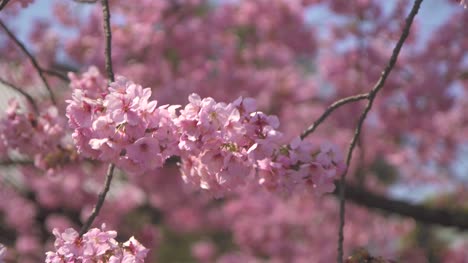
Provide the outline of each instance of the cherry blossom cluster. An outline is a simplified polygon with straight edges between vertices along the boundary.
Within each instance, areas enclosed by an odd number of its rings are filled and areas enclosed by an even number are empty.
[[[165,241],[167,232],[176,232],[178,236],[203,234],[201,243],[193,244],[193,257],[202,262],[302,262],[333,262],[336,258],[337,206],[334,197],[315,198],[295,195],[286,199],[259,189],[292,192],[299,188],[311,189],[315,194],[332,187],[332,173],[343,169],[335,147],[297,140],[289,141],[336,99],[369,91],[379,77],[401,32],[401,25],[412,1],[400,0],[389,5],[379,0],[353,1],[323,0],[264,0],[212,1],[208,0],[140,1],[136,4],[130,1],[113,0],[110,4],[112,19],[112,64],[123,75],[135,80],[144,87],[152,86],[153,97],[160,102],[184,105],[168,123],[176,126],[174,150],[181,160],[180,167],[186,182],[219,194],[250,182],[255,190],[243,192],[244,187],[219,202],[184,185],[178,168],[171,164],[151,171],[152,154],[130,159],[129,143],[121,139],[118,148],[110,142],[101,143],[106,137],[96,135],[92,123],[88,128],[78,123],[81,155],[96,159],[111,160],[127,171],[144,172],[141,176],[116,177],[98,219],[119,232],[134,233],[142,243],[156,251],[167,251],[173,243]],[[445,206],[463,205],[466,183],[461,185],[450,167],[459,167],[464,155],[456,152],[465,145],[468,123],[464,109],[468,106],[466,64],[468,14],[460,4],[466,6],[467,0],[446,0],[438,4],[450,10],[437,29],[413,26],[410,35],[365,124],[346,179],[383,195],[397,188],[427,186],[428,181],[440,191],[430,196],[430,205]],[[51,103],[43,93],[42,84],[35,69],[24,54],[0,28],[0,75],[32,96],[39,108],[40,114],[22,113],[20,107],[12,106],[2,114],[0,137],[0,200],[0,217],[4,217],[0,238],[9,246],[5,262],[38,262],[48,248],[49,230],[80,226],[94,205],[105,175],[105,163],[91,162],[76,155],[74,146],[69,143],[63,102],[57,105],[57,116],[45,106]],[[41,18],[22,39],[45,73],[50,69],[59,73],[69,70],[69,61],[77,71],[94,64],[104,68],[101,4],[88,5],[81,13],[79,1],[53,1],[52,14]],[[367,247],[374,255],[409,262],[426,262],[429,255],[443,262],[464,262],[468,256],[468,245],[461,235],[454,235],[437,246],[437,252],[416,240],[415,221],[384,218],[348,203],[344,243],[346,256],[359,247]],[[259,108],[278,115],[284,135],[277,133],[274,121],[270,122],[275,139],[268,139],[269,152],[256,136],[241,130],[232,135],[229,127],[219,125],[211,131],[204,130],[199,142],[186,127],[180,127],[188,93],[200,94],[201,108],[210,109],[208,103],[227,111],[240,107],[231,101],[238,96],[255,96]],[[354,103],[334,112],[314,133],[314,137],[329,139],[344,149],[348,144],[364,104]],[[103,101],[110,92],[105,79],[94,69],[79,77],[71,75],[73,90],[80,89],[92,112],[90,123],[107,113]],[[15,30],[21,5],[33,10],[41,1],[28,0],[0,1],[2,22]],[[59,102],[71,97],[64,81],[46,73],[46,77]],[[209,237],[210,233],[228,233],[236,249],[232,251]],[[6,167],[18,151],[26,160],[35,160],[34,167],[28,162]],[[324,12],[340,20],[324,25],[315,14]],[[43,168],[53,167],[58,160],[63,165],[50,176],[44,176]],[[203,118],[201,110],[191,119],[197,122],[195,130],[202,128]],[[113,123],[121,135],[133,126]],[[250,136],[251,140],[241,143],[234,139],[238,134]],[[64,128],[64,135],[56,135],[47,127]],[[150,263],[161,256],[157,252],[145,257]],[[442,194],[446,186],[456,186],[449,196]],[[226,165],[211,157],[216,149]],[[208,148],[203,144],[215,137],[215,143]],[[417,16],[423,21],[429,17],[422,12]],[[430,172],[420,169],[430,163]],[[245,116],[249,117],[257,111],[253,108]],[[239,171],[235,176],[224,171]],[[150,161],[136,162],[146,156]],[[440,236],[429,234],[435,241]]]
[[[268,189],[275,190],[279,189],[288,193],[301,188],[312,188],[316,194],[321,194],[334,191],[334,181],[338,175],[344,172],[345,164],[341,153],[336,146],[328,143],[324,143],[319,145],[306,141],[302,141],[298,136],[289,145],[281,147],[277,154],[270,158],[261,159],[258,163],[259,178],[259,183],[263,185]]]
[[[41,112],[37,115],[29,112],[21,112],[18,100],[11,100],[6,111],[6,116],[0,122],[0,144],[3,144],[6,149],[16,150],[20,153],[35,158],[36,166],[46,168],[51,164],[51,157],[60,150],[61,139],[65,133],[63,126],[62,121],[58,115],[58,111],[56,107],[50,107]]]
[[[126,171],[142,173],[162,166],[167,158],[178,153],[175,127],[172,120],[176,117],[175,112],[176,106],[163,106],[157,107],[157,102],[149,100],[152,91],[148,88],[144,89],[122,77],[118,77],[117,81],[111,83],[108,91],[104,80],[95,67],[91,68],[81,79],[77,79],[73,74],[70,75],[72,88],[74,88],[72,99],[68,101],[67,114],[70,126],[74,131],[73,136],[79,152],[86,156],[105,161],[113,162]]]
[[[344,168],[343,160],[337,150],[331,146],[317,146],[297,138],[289,146],[280,146],[284,139],[282,133],[278,131],[279,121],[276,116],[269,116],[257,110],[255,100],[250,98],[240,98],[230,103],[217,102],[212,98],[201,98],[196,94],[190,95],[188,104],[177,113],[178,106],[163,105],[157,108],[157,101],[150,100],[151,91],[120,77],[106,89],[105,81],[95,67],[91,69],[80,78],[71,74],[73,92],[72,99],[68,101],[67,114],[70,125],[74,130],[73,136],[79,152],[88,157],[115,163],[119,167],[128,172],[140,174],[163,166],[166,159],[172,156],[180,156],[182,177],[186,183],[190,183],[210,191],[213,195],[221,195],[249,182],[256,181],[271,190],[289,190],[296,189],[298,185],[309,185],[311,189],[320,193],[333,190],[333,179]]]
[[[261,112],[256,111],[255,100],[239,98],[231,104],[217,103],[211,98],[202,99],[197,95],[190,95],[189,102],[177,120],[181,133],[179,146],[182,151],[182,175],[184,180],[197,185],[214,193],[221,193],[225,190],[233,190],[237,186],[245,184],[248,177],[255,177],[261,185],[265,185],[267,189],[289,193],[302,187],[312,189],[319,194],[332,191],[334,187],[333,181],[337,174],[343,172],[344,164],[340,151],[330,144],[316,145],[298,138],[294,139],[289,145],[282,146],[278,143],[285,140],[281,133],[276,130],[279,126],[279,119],[275,116],[268,116]]]
[[[105,231],[103,226],[103,229],[94,228],[90,230],[81,237],[74,229],[68,228],[62,233],[56,229],[52,230],[56,238],[54,245],[55,252],[50,251],[46,253],[46,263],[79,262],[107,262],[111,263],[130,262],[138,263],[143,262],[149,250],[142,245],[133,237],[124,243],[120,243],[115,240],[117,233],[116,231]]]
[[[256,161],[272,155],[281,135],[277,130],[279,123],[277,116],[269,116],[256,110],[255,100],[247,98],[240,98],[230,104],[218,103],[211,98],[201,99],[197,94],[192,94],[189,98],[189,103],[181,112],[180,116],[175,120],[180,131],[180,144],[182,163],[181,167],[183,179],[215,194],[221,193],[225,190],[232,190],[246,183],[246,179],[254,176]]]

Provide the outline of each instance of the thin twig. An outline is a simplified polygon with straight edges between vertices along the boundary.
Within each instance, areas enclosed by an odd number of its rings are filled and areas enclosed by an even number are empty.
[[[66,82],[69,82],[70,80],[67,75],[59,71],[52,69],[42,69],[42,71],[46,74],[56,77]]]
[[[103,22],[105,37],[106,37],[105,56],[105,66],[109,80],[112,82],[114,81],[114,75],[112,65],[112,59],[111,55],[112,51],[111,42],[112,37],[110,23],[110,14],[108,0],[101,0],[103,16],[104,16],[104,24]]]
[[[113,177],[114,167],[116,167],[112,164],[110,164],[107,171],[105,184],[103,190],[99,193],[98,198],[98,200],[91,214],[80,230],[80,236],[81,236],[88,231],[89,227],[90,227],[97,216],[103,204],[108,191],[109,191],[111,182]]]
[[[7,5],[10,0],[4,0],[0,2],[0,11]]]
[[[16,45],[20,47],[20,48],[26,55],[29,59],[38,73],[47,90],[49,94],[49,96],[53,104],[56,105],[56,100],[47,80],[44,76],[43,71],[35,58],[26,48],[24,44],[15,36],[13,32],[9,30],[7,26],[4,24],[2,20],[0,20],[0,25],[8,35],[10,39],[14,41]]]
[[[26,92],[5,80],[0,78],[0,83],[14,90],[24,96],[31,105],[34,110],[36,114],[39,114],[38,106],[32,96],[30,95]]]
[[[383,87],[388,76],[396,63],[399,53],[406,39],[409,34],[412,23],[418,11],[423,0],[416,0],[410,12],[405,21],[405,25],[402,34],[395,47],[388,63],[375,85],[369,93],[368,102],[363,112],[360,117],[353,137],[348,150],[346,161],[346,170],[341,174],[340,181],[339,198],[340,196],[340,212],[339,229],[337,262],[342,263],[343,261],[343,235],[345,220],[344,221],[345,213],[345,176],[348,170],[352,158],[352,154],[358,140],[364,121],[372,107],[375,98],[380,89]]]
[[[26,165],[33,165],[34,163],[33,161],[27,160],[19,160],[3,159],[5,160],[0,160],[0,166],[9,166]]]
[[[97,2],[97,0],[73,0],[74,2],[81,3],[89,4],[93,4]]]
[[[386,214],[390,213],[404,217],[408,217],[422,223],[438,225],[448,227],[454,227],[460,230],[467,231],[468,229],[468,212],[461,208],[457,209],[453,208],[440,208],[422,204],[413,204],[406,201],[389,198],[379,194],[372,192],[365,188],[348,182],[346,185],[346,199],[357,205],[372,209],[377,209],[386,213]],[[334,195],[338,196],[341,188],[340,183],[335,183],[336,189]]]
[[[104,26],[104,30],[106,42],[105,57],[105,61],[107,73],[109,81],[114,81],[114,74],[112,69],[111,46],[111,39],[110,20],[109,5],[107,0],[101,0],[103,14]],[[90,216],[86,222],[82,227],[80,231],[80,236],[82,236],[89,228],[92,224],[94,220],[97,216],[105,200],[106,195],[109,190],[110,186],[113,176],[115,165],[111,163],[108,167],[105,184],[103,190],[99,194],[97,203]]]
[[[368,93],[364,93],[366,94],[361,94],[344,98],[334,102],[333,104],[329,106],[321,116],[310,126],[300,135],[301,139],[303,139],[315,131],[318,126],[335,110],[340,107],[348,103],[355,102],[360,100],[367,99],[369,95]]]

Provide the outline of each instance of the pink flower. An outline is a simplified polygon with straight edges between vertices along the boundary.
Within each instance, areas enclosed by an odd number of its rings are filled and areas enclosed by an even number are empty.
[[[67,262],[107,262],[107,258],[111,262],[132,262],[134,263],[143,262],[148,252],[149,251],[132,236],[129,241],[122,244],[118,243],[115,238],[118,234],[114,231],[105,231],[101,229],[94,228],[85,233],[82,237],[79,237],[77,232],[70,228],[61,233],[54,229],[53,233],[57,237],[54,244],[56,251],[54,252],[50,251],[46,253],[46,263]]]
[[[7,249],[6,248],[4,245],[0,243],[0,262],[3,262],[6,256]]]
[[[146,256],[149,251],[149,249],[147,249],[137,240],[132,236],[131,238],[122,245],[124,252],[124,258],[123,262],[132,262],[137,263],[144,262],[144,260]]]
[[[208,191],[217,196],[236,189],[248,183],[256,181],[270,190],[292,192],[297,188],[308,188],[323,192],[329,191],[336,174],[343,166],[343,160],[334,146],[325,144],[319,147],[298,138],[294,139],[289,146],[281,146],[283,135],[278,131],[279,121],[276,116],[270,116],[256,110],[256,100],[241,97],[231,103],[216,102],[213,98],[202,98],[196,94],[191,94],[188,99],[189,103],[177,114],[178,105],[157,107],[157,101],[150,101],[151,93],[149,88],[145,89],[123,77],[119,77],[113,82],[105,93],[92,93],[94,82],[89,83],[74,77],[72,85],[75,89],[67,111],[71,126],[75,129],[73,137],[80,152],[104,161],[114,162],[117,166],[127,172],[140,174],[163,166],[166,159],[174,155],[179,155],[182,161],[181,170],[183,180]],[[258,178],[254,178],[255,170],[258,170]],[[97,75],[93,71],[87,75]]]
[[[460,2],[460,6],[461,4],[464,8],[468,8],[466,7],[468,6],[466,0],[461,0]]]
[[[162,166],[165,160],[178,152],[177,146],[179,137],[174,123],[176,106],[162,106],[156,109],[157,101],[149,101],[152,91],[148,88],[144,89],[123,77],[118,77],[107,90],[102,89],[100,74],[93,68],[79,79],[71,74],[73,91],[72,100],[68,100],[67,115],[71,127],[75,129],[73,136],[79,152],[93,158],[116,163],[120,168],[124,168],[135,173],[141,173]]]
[[[216,253],[216,249],[215,245],[211,242],[207,241],[197,241],[191,248],[191,252],[194,257],[201,262],[211,262]]]
[[[142,166],[142,170],[150,170],[154,169],[158,167],[162,167],[164,160],[168,157],[161,155],[161,147],[162,147],[159,143],[157,139],[148,136],[139,139],[130,145],[126,149],[128,158],[134,162]]]
[[[128,124],[133,126],[138,124],[140,120],[138,113],[138,105],[133,101],[137,98],[131,96],[130,94],[122,94],[114,89],[113,92],[109,93],[106,97],[103,104],[109,114],[110,118],[117,124]]]
[[[281,147],[277,153],[272,159],[268,158],[257,161],[258,169],[259,183],[271,191],[277,191],[289,194],[300,190],[311,191],[318,195],[329,192],[334,191],[334,181],[344,170],[345,166],[343,158],[334,145],[326,143],[318,146],[306,141],[304,141],[299,138],[294,138],[288,146]]]

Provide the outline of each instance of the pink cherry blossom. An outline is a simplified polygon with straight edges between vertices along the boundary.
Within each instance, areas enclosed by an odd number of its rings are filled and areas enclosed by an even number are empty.
[[[105,76],[105,38],[101,3],[85,4],[75,1],[0,0],[0,18],[37,61],[38,66],[32,63],[21,47],[0,27],[0,77],[31,96],[37,105],[37,113],[22,95],[7,85],[0,86],[3,99],[15,98],[0,113],[0,201],[0,241],[9,247],[0,261],[30,263],[41,262],[47,249],[50,262],[126,262],[181,261],[178,256],[206,262],[336,262],[339,209],[336,195],[331,193],[339,176],[347,169],[346,182],[362,188],[362,195],[371,192],[386,200],[393,200],[437,211],[447,209],[463,213],[467,190],[465,179],[468,125],[467,66],[467,0],[424,1],[390,75],[376,97],[365,121],[349,167],[344,166],[344,150],[348,148],[366,99],[340,106],[303,141],[298,136],[334,102],[345,97],[369,92],[380,77],[401,34],[412,1],[262,0],[211,1],[207,0],[147,1],[110,0],[111,26],[111,65],[118,76],[110,84]],[[348,191],[344,230],[344,259],[360,247],[377,257],[406,262],[466,262],[466,237],[457,229],[448,231],[420,221],[412,209],[404,215],[392,208],[370,209],[367,199],[355,199]],[[95,225],[105,222],[125,237],[135,236],[153,252],[148,252],[134,239],[121,243],[112,231],[93,229],[79,240],[75,231],[89,216],[101,191],[109,162],[117,166],[111,186]],[[57,101],[54,106],[39,72],[43,75]],[[34,19],[26,30],[21,25],[25,17]],[[442,216],[432,220],[439,224],[451,220]],[[33,9],[47,4],[52,13]],[[54,235],[60,248],[53,250]]]
[[[2,262],[6,259],[4,259],[6,256],[7,251],[6,247],[2,244],[0,242],[0,262]]]
[[[148,250],[133,237],[124,243],[118,243],[115,239],[118,234],[114,231],[104,231],[104,228],[100,229],[94,228],[85,233],[81,238],[74,229],[69,228],[62,233],[55,229],[53,232],[56,238],[54,245],[55,251],[50,251],[46,253],[46,263],[67,262],[124,262],[133,263],[143,262],[148,252]]]

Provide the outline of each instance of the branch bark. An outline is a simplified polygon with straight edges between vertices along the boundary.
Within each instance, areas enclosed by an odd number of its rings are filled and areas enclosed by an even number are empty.
[[[112,47],[111,43],[112,35],[110,23],[110,13],[108,0],[101,0],[102,10],[104,20],[103,24],[106,41],[105,52],[105,66],[109,80],[112,82],[115,80],[114,77],[112,62]]]
[[[313,133],[316,129],[333,111],[346,104],[366,99],[368,99],[369,95],[370,94],[366,93],[364,94],[360,94],[341,99],[332,103],[318,119],[302,133],[300,137],[302,139],[306,138],[309,134]]]
[[[93,4],[97,2],[97,0],[73,0],[74,2],[88,4]]]
[[[10,0],[4,0],[0,2],[0,11],[4,9],[3,8],[7,5]]]
[[[430,207],[426,205],[416,204],[412,204],[406,201],[396,200],[371,192],[364,188],[346,182],[346,199],[358,205],[368,208],[375,209],[402,216],[408,217],[420,222],[429,224],[433,224],[448,227],[454,227],[463,230],[468,230],[468,211],[460,209],[451,209]],[[337,196],[341,188],[340,183],[335,183],[336,187],[334,194]]]
[[[70,80],[67,75],[59,71],[52,69],[43,69],[43,71],[44,73],[58,78],[66,82],[69,82]]]
[[[103,24],[105,36],[106,43],[105,54],[105,65],[109,81],[114,82],[114,75],[112,67],[111,48],[111,42],[112,38],[110,26],[110,18],[109,5],[108,0],[101,0],[102,9],[103,15]],[[105,184],[103,190],[99,193],[98,200],[90,216],[86,222],[82,227],[80,231],[80,236],[82,236],[90,227],[97,216],[105,200],[106,195],[110,188],[110,186],[113,176],[115,165],[111,163],[108,167]]]
[[[29,160],[19,160],[3,159],[4,160],[0,160],[0,166],[17,166],[30,165],[34,165],[34,162]]]
[[[26,92],[5,80],[0,78],[0,83],[14,90],[24,96],[26,99],[31,105],[36,114],[39,114],[39,110],[37,104],[31,95],[30,95]]]
[[[3,22],[4,21],[0,20],[0,25],[7,34],[12,41],[18,46],[29,59],[33,66],[36,70],[40,78],[44,84],[49,94],[49,96],[53,104],[56,105],[56,100],[48,82],[43,73],[43,71],[36,59],[27,49],[25,46]]]
[[[344,220],[345,208],[345,191],[346,187],[345,182],[345,177],[349,167],[352,157],[353,151],[359,138],[362,128],[364,122],[373,105],[374,100],[377,94],[383,87],[387,78],[395,65],[401,49],[405,41],[409,34],[412,23],[418,11],[423,0],[416,0],[410,12],[405,21],[405,25],[402,33],[396,45],[393,50],[392,54],[388,63],[381,75],[381,76],[369,93],[368,102],[363,112],[360,117],[353,137],[350,144],[347,155],[346,162],[347,167],[340,177],[340,186],[339,190],[340,204],[339,237],[338,238],[338,251],[337,262],[342,263],[343,261],[343,250],[344,230],[345,218]]]
[[[114,167],[116,167],[112,164],[110,164],[106,175],[106,179],[103,190],[99,193],[98,198],[98,200],[91,214],[87,220],[83,225],[80,231],[80,236],[87,232],[89,228],[92,224],[99,213],[100,210],[105,200],[105,198],[110,188],[110,185],[113,177]]]

